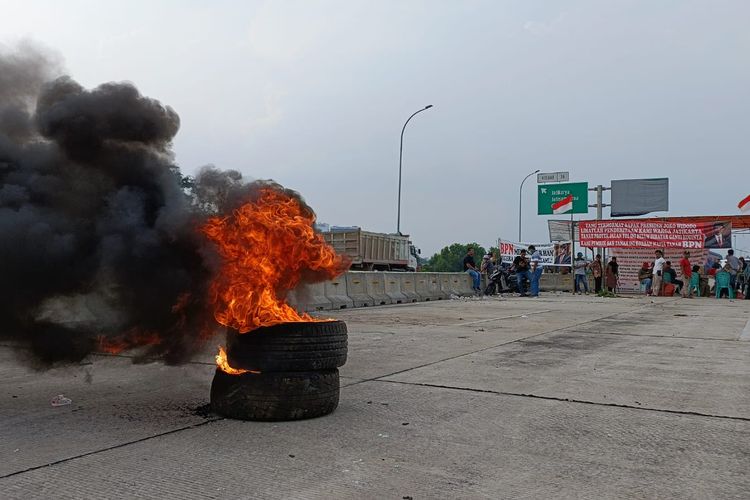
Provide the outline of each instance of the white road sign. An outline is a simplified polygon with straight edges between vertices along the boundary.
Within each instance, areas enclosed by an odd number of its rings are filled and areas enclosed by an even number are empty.
[[[546,183],[565,182],[569,182],[569,172],[554,172],[550,173],[541,173],[537,174],[537,183]]]

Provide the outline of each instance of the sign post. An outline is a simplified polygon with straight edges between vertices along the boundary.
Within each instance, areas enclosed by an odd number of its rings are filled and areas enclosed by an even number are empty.
[[[542,215],[588,213],[588,182],[580,182],[578,183],[573,183],[546,185],[538,185],[538,215]]]
[[[560,183],[569,181],[569,172],[553,172],[551,173],[541,173],[537,174],[537,184],[546,183]]]

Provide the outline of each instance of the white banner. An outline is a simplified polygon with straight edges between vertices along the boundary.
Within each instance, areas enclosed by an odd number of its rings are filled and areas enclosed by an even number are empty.
[[[543,266],[567,267],[571,267],[571,258],[572,242],[560,242],[558,243],[551,243],[533,244],[540,254]],[[511,264],[517,255],[520,255],[520,250],[528,250],[529,243],[518,243],[499,240],[498,245],[500,252],[502,262]],[[528,259],[532,256],[527,252]]]

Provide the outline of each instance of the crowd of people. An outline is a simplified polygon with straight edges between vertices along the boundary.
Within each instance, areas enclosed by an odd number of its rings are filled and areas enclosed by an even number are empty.
[[[612,257],[605,267],[601,256],[597,254],[593,261],[589,262],[584,258],[583,253],[579,252],[573,263],[575,281],[574,292],[580,294],[589,292],[587,271],[592,272],[594,279],[594,292],[598,293],[602,291],[603,280],[608,291],[615,293],[618,286],[619,274],[619,267],[616,257]],[[516,289],[521,296],[539,297],[539,283],[543,272],[543,268],[541,256],[534,245],[530,245],[527,250],[522,248],[508,269],[508,273],[514,273],[516,282]],[[487,254],[483,256],[481,264],[477,266],[474,256],[475,250],[471,246],[463,260],[463,270],[471,276],[473,289],[476,295],[494,293],[495,283],[490,283],[483,293],[481,286],[481,279],[482,273],[488,277],[492,275],[496,267],[502,265],[495,254]]]
[[[731,298],[738,297],[747,299],[750,294],[750,267],[743,257],[736,258],[733,250],[729,249],[723,266],[718,262],[713,263],[701,274],[701,266],[690,264],[690,252],[685,251],[679,263],[682,279],[678,279],[678,275],[671,261],[666,260],[661,250],[655,250],[655,259],[652,263],[644,262],[637,277],[645,294],[657,296],[679,294],[684,297],[705,296],[715,292],[720,297],[725,293]],[[714,281],[713,290],[709,283],[709,277]]]
[[[584,256],[582,252],[578,252],[573,264],[574,272],[574,293],[581,294],[588,294],[589,290],[588,277],[587,273],[590,272],[594,279],[594,293],[600,294],[603,290],[603,283],[608,292],[615,293],[619,285],[619,265],[617,261],[617,257],[611,257],[608,263],[604,267],[601,254],[596,254],[593,261],[588,261]]]
[[[653,262],[644,262],[638,273],[640,288],[643,293],[654,296],[678,294],[687,298],[706,295],[718,291],[717,297],[725,293],[732,298],[736,297],[750,299],[750,263],[743,257],[735,257],[734,250],[729,249],[723,266],[717,262],[713,263],[702,274],[700,266],[691,264],[689,251],[685,251],[678,264],[680,272],[679,276],[671,261],[665,259],[662,250],[656,250]],[[574,278],[574,294],[590,294],[588,275],[592,275],[594,282],[594,293],[599,294],[604,290],[615,293],[619,285],[619,265],[615,256],[611,257],[605,266],[601,255],[597,254],[592,261],[587,260],[582,252],[578,252],[572,263]],[[539,297],[539,280],[543,271],[542,260],[534,245],[530,245],[527,250],[522,248],[507,270],[509,274],[515,273],[516,289],[521,296]],[[463,270],[472,277],[473,289],[477,295],[494,293],[498,283],[490,282],[484,292],[481,287],[481,278],[483,274],[488,277],[492,276],[496,268],[503,265],[497,255],[487,254],[482,257],[481,263],[477,266],[474,256],[475,248],[469,248],[463,260]],[[715,284],[712,291],[708,285],[710,277]]]
[[[521,296],[539,297],[539,283],[543,269],[541,256],[534,245],[529,245],[528,250],[522,249],[513,262],[508,271],[515,273],[516,285]],[[481,275],[484,274],[488,276],[492,275],[496,266],[502,265],[495,255],[487,254],[483,256],[481,264],[478,268],[474,257],[475,249],[470,246],[463,260],[463,270],[471,276],[475,294],[479,295],[483,293],[481,286]],[[491,294],[488,286],[484,293]],[[526,287],[528,281],[528,294]]]

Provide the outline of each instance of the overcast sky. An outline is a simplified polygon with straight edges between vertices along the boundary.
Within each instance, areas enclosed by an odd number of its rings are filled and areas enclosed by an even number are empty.
[[[206,164],[237,169],[250,178],[271,178],[302,193],[323,222],[386,232],[396,231],[399,135],[408,115],[428,104],[435,105],[409,122],[404,143],[401,227],[428,256],[449,243],[476,241],[488,247],[501,238],[517,240],[519,183],[529,171],[570,171],[571,180],[607,185],[612,178],[670,177],[670,215],[737,215],[737,203],[750,192],[750,1],[497,1],[212,1],[0,1],[0,43],[6,46],[27,38],[59,54],[68,73],[88,88],[109,81],[133,81],[143,93],[173,107],[182,119],[175,145],[177,161],[186,174]],[[523,189],[524,241],[548,241],[547,217],[536,215],[536,179],[530,178]],[[750,249],[750,238],[740,237],[738,246]]]

